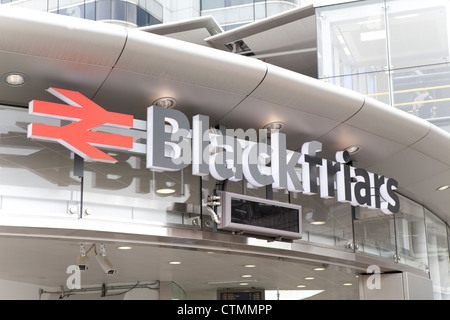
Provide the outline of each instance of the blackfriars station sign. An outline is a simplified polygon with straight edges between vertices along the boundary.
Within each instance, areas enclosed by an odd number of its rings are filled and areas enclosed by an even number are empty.
[[[90,161],[117,162],[114,158],[97,148],[102,147],[114,150],[130,150],[130,152],[146,152],[147,168],[166,171],[178,171],[192,164],[192,174],[199,176],[209,175],[218,180],[240,181],[245,179],[257,188],[270,185],[275,189],[286,189],[291,192],[301,192],[307,195],[318,194],[323,198],[336,198],[340,202],[347,202],[354,206],[361,206],[380,210],[386,214],[392,214],[399,211],[400,201],[395,191],[398,187],[398,181],[349,165],[350,157],[347,151],[337,151],[334,160],[323,159],[316,154],[322,152],[322,144],[317,141],[308,142],[302,145],[301,152],[289,151],[286,147],[286,135],[279,132],[271,133],[269,142],[266,130],[228,130],[224,133],[210,128],[209,117],[202,115],[193,116],[191,130],[189,120],[181,111],[152,106],[147,109],[147,122],[134,119],[131,115],[109,112],[96,104],[78,92],[53,88],[49,88],[49,92],[67,104],[61,104],[39,101],[31,101],[29,105],[29,113],[34,115],[73,121],[65,126],[53,126],[35,123],[30,124],[28,128],[28,137],[35,139],[59,142],[83,158]],[[143,151],[139,151],[132,137],[91,130],[103,126],[107,126],[147,130],[147,144]]]

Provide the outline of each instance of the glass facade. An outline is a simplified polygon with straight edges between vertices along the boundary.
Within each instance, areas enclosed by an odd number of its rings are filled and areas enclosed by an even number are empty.
[[[146,168],[144,155],[125,152],[109,153],[119,161],[113,164],[85,162],[83,179],[74,173],[74,155],[61,144],[33,140],[27,137],[27,125],[36,121],[36,117],[29,115],[26,109],[2,106],[0,110],[0,200],[0,215],[52,217],[67,219],[83,219],[99,221],[114,221],[120,223],[136,223],[164,228],[177,228],[215,232],[229,232],[214,229],[214,224],[206,209],[206,198],[216,189],[302,205],[302,220],[303,238],[293,242],[324,246],[335,250],[369,256],[412,267],[428,273],[433,282],[435,299],[450,299],[449,258],[449,226],[427,209],[411,200],[399,195],[401,211],[394,215],[386,215],[379,210],[359,209],[359,219],[354,219],[350,204],[338,202],[334,199],[323,199],[316,195],[307,195],[254,187],[250,183],[229,181],[225,184],[216,181],[209,176],[204,177],[192,176],[191,166],[176,172],[157,172]],[[58,126],[63,125],[60,120],[40,118],[39,122]],[[145,138],[145,132],[133,131],[136,143]],[[119,134],[121,129],[108,129]]]
[[[450,116],[450,89],[448,81],[449,74],[449,24],[450,2],[443,0],[432,0],[428,1],[412,0],[369,0],[359,2],[319,8],[316,12],[318,33],[318,51],[319,79],[354,90],[406,112],[428,120],[447,130]]]
[[[200,0],[201,10],[201,15],[211,15],[215,18],[225,31],[233,29],[254,21],[268,17],[310,2],[309,0],[287,0],[279,1],[257,0]]]
[[[51,0],[47,1],[31,0],[22,1],[8,0],[0,0],[1,4],[5,4],[54,13],[85,19],[109,22],[123,25],[129,27],[140,27],[162,23],[163,19],[163,8],[161,4],[154,0],[136,0],[132,1],[116,0]]]

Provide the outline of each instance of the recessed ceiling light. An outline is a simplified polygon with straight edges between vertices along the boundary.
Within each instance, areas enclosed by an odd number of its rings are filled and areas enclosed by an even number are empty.
[[[357,145],[353,145],[355,146],[351,146],[344,149],[349,152],[351,154],[357,153],[357,152],[361,150],[361,147]]]
[[[248,264],[243,266],[246,268],[254,268],[257,266],[252,264]]]
[[[297,288],[304,288],[307,286],[305,285],[297,285]]]
[[[248,283],[243,282],[238,284],[241,286],[246,286],[250,284]]]
[[[152,105],[158,106],[160,107],[169,109],[175,107],[176,103],[176,101],[174,98],[170,97],[162,97],[154,101]]]
[[[313,221],[309,224],[316,225],[323,225],[327,223],[324,221]]]
[[[450,188],[450,185],[444,185],[436,189],[436,191],[444,191]]]
[[[5,84],[11,87],[19,87],[25,85],[28,80],[28,78],[25,74],[17,72],[12,72],[4,75],[3,74],[2,80]]]
[[[306,277],[303,279],[308,280],[313,280],[316,278],[312,277]]]
[[[116,249],[123,250],[130,250],[133,248],[130,246],[120,246]]]
[[[352,286],[352,283],[343,283],[343,286]]]
[[[323,267],[318,267],[313,269],[315,271],[322,271],[326,269]]]
[[[172,261],[170,262],[169,263],[169,264],[174,265],[179,265],[182,263],[178,261]]]
[[[245,275],[240,276],[243,278],[250,278],[253,276],[249,274],[245,274]]]
[[[282,122],[276,121],[278,122],[273,122],[266,125],[262,128],[268,130],[269,133],[274,131],[281,130],[284,124]]]
[[[160,194],[164,194],[166,195],[175,193],[176,191],[175,189],[167,188],[164,188],[156,190],[156,193]]]

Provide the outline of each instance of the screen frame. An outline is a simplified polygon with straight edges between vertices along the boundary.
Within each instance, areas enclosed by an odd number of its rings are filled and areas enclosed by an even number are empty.
[[[277,238],[281,238],[293,240],[300,239],[302,238],[302,206],[298,205],[271,200],[228,192],[222,191],[217,193],[221,198],[221,221],[218,227],[220,229],[266,236]],[[298,210],[298,228],[299,232],[296,232],[270,228],[232,222],[232,198],[261,203],[286,208]]]

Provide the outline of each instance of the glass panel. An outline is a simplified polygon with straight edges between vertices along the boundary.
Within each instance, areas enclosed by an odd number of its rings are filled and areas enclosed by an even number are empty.
[[[417,67],[400,70],[396,70],[393,74],[394,102],[394,106],[399,109],[425,119],[433,119],[446,117],[450,117],[450,68],[446,65],[429,66]]]
[[[95,20],[96,16],[96,7],[95,2],[85,3],[85,19],[94,20]]]
[[[111,1],[109,0],[101,0],[96,2],[96,20],[107,20],[111,19]]]
[[[42,11],[48,11],[48,7],[47,0],[37,0],[33,1],[29,1],[19,2],[19,6],[20,5],[25,8]]]
[[[27,110],[0,106],[0,163],[1,167],[0,174],[0,187],[1,205],[0,210],[1,214],[9,214],[49,216],[68,217],[70,208],[76,211],[80,202],[80,178],[73,176],[73,162],[70,151],[57,143],[50,143],[34,140],[27,137],[27,125],[34,122],[57,126],[61,125],[62,121],[28,115]]]
[[[387,104],[391,103],[390,102],[390,98],[389,89],[390,84],[389,77],[389,73],[382,71],[384,72],[374,72],[370,73],[354,74],[324,79],[324,81],[355,91]]]
[[[80,5],[72,6],[67,8],[61,9],[58,10],[58,14],[60,14],[75,17],[80,18],[84,18],[84,4],[82,4]]]
[[[379,210],[376,210],[360,207],[360,219],[354,221],[355,242],[358,246],[358,252],[385,258],[396,261],[396,247],[394,215],[386,215]]]
[[[433,283],[434,299],[437,300],[446,300],[450,299],[449,259],[447,229],[443,221],[427,210],[425,210],[426,226],[428,250],[429,266],[430,276]]]
[[[105,217],[109,219],[129,220],[129,219],[145,221],[149,223],[166,226],[174,224],[192,227],[192,217],[198,217],[200,213],[200,181],[198,177],[192,176],[190,167],[174,172],[158,172],[147,169],[145,165],[145,155],[135,155],[128,152],[121,153],[110,153],[118,162],[114,164],[94,163],[85,163],[84,194],[84,207],[90,211],[89,216],[94,218]]]
[[[126,12],[126,2],[124,2],[120,0],[113,0],[112,3],[112,12],[111,10],[112,19],[116,20],[127,21]]]
[[[387,8],[389,28],[389,43],[391,59],[391,68],[397,69],[399,68],[431,64],[441,63],[449,61],[449,46],[448,35],[449,37],[447,18],[449,10],[449,2],[445,0],[398,0],[387,2]]]
[[[127,21],[133,24],[137,25],[137,8],[136,4],[131,3],[127,3]]]
[[[291,193],[291,203],[302,206],[302,225],[303,237],[301,241],[306,241],[335,247],[344,250],[348,249],[348,244],[352,242],[352,232],[351,209],[349,204],[337,202],[335,199],[323,199],[316,195],[305,195],[301,193]]]
[[[399,195],[401,204],[400,205],[400,212],[395,215],[395,221],[397,241],[397,252],[400,258],[400,262],[407,265],[426,271],[428,270],[428,265],[426,241],[425,226],[424,211],[423,207],[412,201]]]
[[[225,5],[225,1],[223,0],[202,0],[201,3],[201,10],[206,10],[218,8],[223,8]]]
[[[382,1],[365,1],[361,2],[320,8],[316,9],[318,37],[319,78],[325,78],[344,75],[366,73],[377,71],[385,71],[387,66],[385,16]]]

